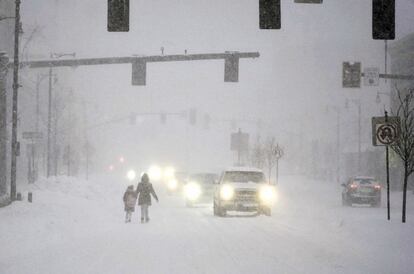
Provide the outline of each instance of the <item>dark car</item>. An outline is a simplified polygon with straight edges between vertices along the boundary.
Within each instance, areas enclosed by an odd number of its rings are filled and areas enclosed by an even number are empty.
[[[215,184],[218,178],[218,175],[213,173],[196,173],[198,174],[193,174],[189,176],[184,187],[184,191],[186,206],[190,207],[198,203],[212,203],[213,199]]]
[[[381,186],[375,179],[371,177],[352,177],[346,183],[341,185],[344,187],[342,194],[342,202],[343,206],[352,206],[352,204],[369,204],[375,207],[381,207]]]

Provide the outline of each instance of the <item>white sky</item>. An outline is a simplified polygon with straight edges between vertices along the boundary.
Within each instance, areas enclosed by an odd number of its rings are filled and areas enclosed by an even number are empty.
[[[357,90],[348,90],[341,87],[341,66],[343,61],[362,61],[362,67],[378,66],[383,70],[383,41],[376,41],[371,38],[371,0],[327,0],[321,5],[304,5],[282,0],[282,30],[259,30],[258,0],[173,0],[131,1],[130,33],[108,33],[106,29],[106,1],[90,0],[44,0],[39,1],[22,1],[23,24],[28,33],[35,25],[40,26],[42,35],[34,39],[30,51],[34,56],[48,56],[50,52],[76,52],[77,57],[125,56],[133,54],[152,55],[160,54],[160,48],[165,47],[165,54],[189,53],[222,52],[227,50],[258,51],[261,56],[257,60],[245,59],[240,62],[239,83],[223,83],[224,65],[219,61],[182,63],[149,64],[147,74],[147,87],[134,87],[130,85],[131,77],[130,66],[92,67],[61,71],[68,84],[90,101],[95,101],[98,109],[91,119],[124,115],[134,111],[157,111],[178,112],[195,106],[200,114],[209,113],[213,118],[226,119],[262,119],[268,125],[261,132],[261,136],[272,135],[285,140],[304,130],[308,139],[334,138],[335,112],[325,112],[326,105],[334,105],[343,109],[345,98],[355,99],[361,96],[363,106],[364,144],[370,147],[370,116],[378,115],[379,107],[375,103],[376,92],[388,90],[386,85],[374,88],[363,87]],[[414,1],[398,0],[396,8],[396,39],[400,38],[414,31]],[[203,145],[210,140],[212,146],[227,150],[229,129],[218,125],[215,130],[208,133],[196,131],[190,134],[205,136],[199,144],[191,144],[203,151]],[[356,109],[351,107],[343,117],[344,131],[350,134],[344,137],[355,149]],[[107,139],[108,135],[115,136],[106,132],[97,141],[107,144],[114,140],[122,143],[124,139],[119,137]],[[183,126],[170,122],[168,128],[171,132],[184,131]],[[240,126],[255,135],[256,125],[245,124]],[[224,154],[222,161],[228,161],[229,154]],[[180,141],[179,134],[171,134],[175,138]],[[332,114],[332,119],[322,117]],[[165,148],[172,145],[167,142]]]

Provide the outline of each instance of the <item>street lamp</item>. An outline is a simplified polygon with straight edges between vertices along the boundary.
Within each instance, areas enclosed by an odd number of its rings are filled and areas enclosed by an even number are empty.
[[[349,109],[349,101],[353,102],[358,108],[358,173],[362,172],[361,171],[361,103],[360,99],[353,99],[351,100],[347,99],[345,103],[345,108],[348,109]]]

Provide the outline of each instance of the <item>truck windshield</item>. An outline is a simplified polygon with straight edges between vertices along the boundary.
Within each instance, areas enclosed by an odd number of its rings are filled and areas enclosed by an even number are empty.
[[[230,171],[225,173],[223,180],[225,182],[230,182],[245,183],[249,182],[258,183],[263,183],[265,180],[264,176],[262,172],[255,172],[235,171]]]

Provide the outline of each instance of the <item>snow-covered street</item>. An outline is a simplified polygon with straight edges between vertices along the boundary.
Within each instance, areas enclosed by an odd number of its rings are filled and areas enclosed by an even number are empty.
[[[392,222],[386,221],[385,190],[381,209],[359,206],[350,208],[341,206],[340,187],[334,183],[312,181],[301,177],[283,177],[280,184],[278,201],[274,208],[272,217],[258,216],[239,216],[222,218],[213,216],[212,205],[202,205],[195,208],[186,208],[181,197],[166,195],[161,185],[155,185],[161,200],[150,208],[151,221],[146,225],[139,222],[139,210],[134,213],[132,223],[125,225],[122,198],[125,184],[121,185],[114,178],[104,177],[95,178],[89,181],[82,181],[64,177],[41,181],[32,186],[35,202],[15,202],[11,206],[0,209],[0,273],[250,273],[412,273],[414,266],[413,256],[411,252],[414,241],[414,198],[409,194],[407,223],[402,225],[400,211],[401,193],[392,193]]]

